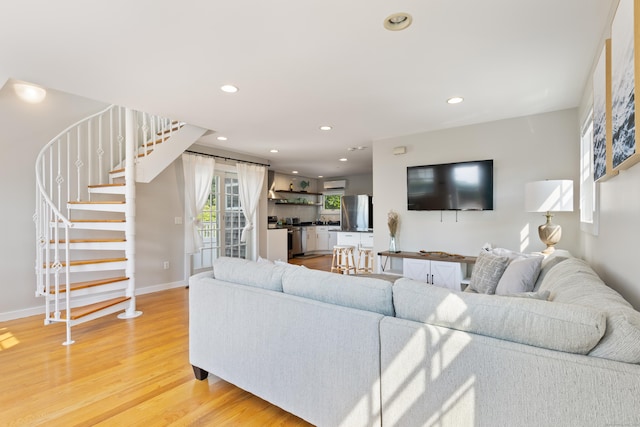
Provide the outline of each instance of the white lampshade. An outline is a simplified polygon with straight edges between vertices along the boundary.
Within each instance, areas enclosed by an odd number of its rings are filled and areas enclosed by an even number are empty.
[[[532,182],[525,184],[525,209],[529,212],[557,212],[564,211],[569,212],[573,211],[573,180],[546,180]]]

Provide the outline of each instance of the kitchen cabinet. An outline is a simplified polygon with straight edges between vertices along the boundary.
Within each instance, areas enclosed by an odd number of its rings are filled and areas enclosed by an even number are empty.
[[[328,227],[324,226],[316,226],[316,250],[321,251],[328,251],[332,249],[332,246],[329,245],[330,237]]]
[[[267,259],[274,261],[279,260],[286,261],[288,258],[288,242],[287,229],[268,229],[267,234]]]
[[[424,282],[437,286],[443,287],[459,291],[461,290],[461,284],[465,274],[466,264],[454,262],[404,258],[402,274],[405,277]]]
[[[373,233],[357,232],[337,232],[337,245],[350,245],[355,247],[354,254],[355,261],[355,265],[358,266],[359,264],[358,249],[361,247],[373,247]]]
[[[303,237],[302,235],[303,247],[303,253],[312,252],[317,250],[317,236],[316,231],[317,227],[313,226],[306,226],[302,227],[302,231]]]

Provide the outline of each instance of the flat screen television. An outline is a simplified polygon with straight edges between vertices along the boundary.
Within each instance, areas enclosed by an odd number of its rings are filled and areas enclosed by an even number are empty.
[[[416,166],[407,167],[407,190],[408,210],[493,210],[493,160],[474,161]]]

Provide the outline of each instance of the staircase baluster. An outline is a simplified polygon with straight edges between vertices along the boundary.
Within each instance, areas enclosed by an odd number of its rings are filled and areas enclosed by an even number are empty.
[[[93,153],[93,140],[92,127],[93,119],[87,120],[87,153],[86,155],[87,159],[87,163],[86,184],[81,187],[86,189],[88,195],[88,189],[87,185],[92,183],[93,162],[94,158]],[[81,195],[80,200],[84,199]]]
[[[76,139],[77,143],[77,156],[75,167],[76,165],[77,175],[76,179],[77,183],[77,192],[76,201],[80,201],[81,187],[81,168],[82,164],[81,155],[81,129],[79,125],[77,128],[77,135]]]
[[[104,184],[103,163],[103,153],[104,155],[103,146],[103,116],[101,115],[98,119],[98,152],[97,150],[98,156],[98,184]]]

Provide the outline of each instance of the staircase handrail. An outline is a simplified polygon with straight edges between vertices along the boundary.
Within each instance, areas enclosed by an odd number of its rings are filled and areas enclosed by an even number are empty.
[[[40,173],[42,159],[47,150],[66,133],[80,125],[92,119],[105,113],[116,106],[112,104],[106,108],[90,116],[84,118],[74,123],[63,130],[48,142],[40,151],[36,159],[35,165],[36,179],[36,183],[40,194],[59,219],[62,220],[65,225],[69,227],[73,227],[73,225],[66,216],[62,214],[48,195],[43,183],[43,180]]]

